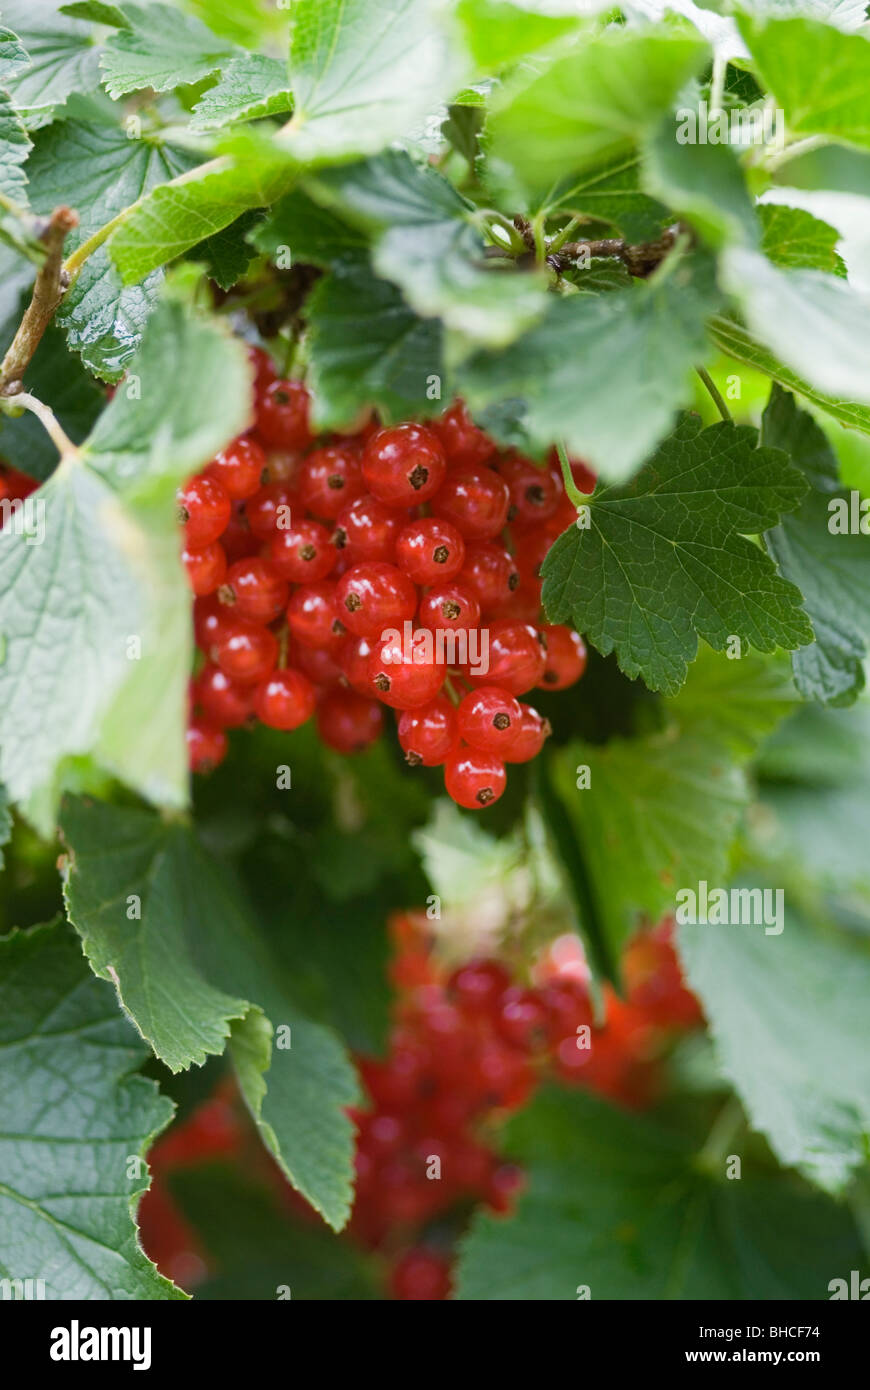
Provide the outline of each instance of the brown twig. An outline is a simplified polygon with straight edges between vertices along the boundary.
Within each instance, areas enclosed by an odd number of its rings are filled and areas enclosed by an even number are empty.
[[[70,282],[70,275],[63,267],[63,247],[68,232],[78,224],[78,216],[72,209],[63,206],[54,210],[40,238],[46,248],[46,257],[37,274],[31,300],[0,368],[0,395],[8,396],[20,394],[23,388],[23,375]]]
[[[677,239],[678,227],[671,227],[666,230],[654,241],[638,244],[630,244],[626,240],[614,238],[569,243],[548,257],[548,263],[560,274],[571,267],[582,255],[591,258],[618,258],[623,262],[631,275],[638,278],[647,278],[672,249]]]

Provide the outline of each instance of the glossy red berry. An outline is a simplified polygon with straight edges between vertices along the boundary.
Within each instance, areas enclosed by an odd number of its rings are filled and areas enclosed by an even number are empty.
[[[510,753],[520,737],[522,724],[522,713],[520,703],[506,690],[496,686],[483,686],[464,695],[457,709],[457,725],[461,738],[474,750],[498,755],[503,760]]]
[[[496,1028],[500,1036],[505,1042],[521,1051],[528,1053],[538,1051],[546,1045],[549,1020],[546,1009],[535,991],[511,985],[504,993],[499,1002],[496,1017]]]
[[[445,784],[448,795],[462,807],[479,810],[493,804],[503,794],[506,784],[506,773],[503,761],[493,754],[477,751],[464,745],[452,750],[445,763]]]
[[[411,581],[395,566],[381,562],[365,562],[354,566],[339,579],[337,585],[336,600],[341,619],[350,632],[359,636],[377,637],[389,629],[401,628],[402,624],[413,617],[417,604],[417,591]]]
[[[420,627],[433,632],[440,630],[459,631],[478,627],[481,615],[480,606],[473,592],[458,580],[449,580],[434,585],[420,601],[418,619]]]
[[[286,530],[303,517],[304,508],[298,493],[287,482],[270,482],[261,487],[245,504],[245,516],[251,532],[260,540],[268,540],[279,530]]]
[[[287,621],[291,634],[299,643],[308,647],[334,650],[347,631],[341,619],[336,602],[336,584],[328,579],[315,584],[302,585],[292,594],[287,607]]]
[[[315,690],[310,681],[300,672],[292,668],[273,671],[255,690],[253,697],[254,710],[261,721],[270,727],[285,731],[293,730],[305,722],[315,710]]]
[[[403,642],[391,639],[375,644],[368,662],[369,684],[370,694],[395,709],[407,710],[425,706],[432,702],[442,685],[446,671],[444,664],[436,659],[434,652],[427,652],[422,645],[410,644],[407,648]]]
[[[176,493],[179,519],[184,526],[186,546],[191,549],[200,549],[218,540],[230,519],[232,508],[230,499],[224,488],[216,479],[200,474],[191,479]]]
[[[406,519],[404,514],[388,507],[366,492],[343,508],[337,518],[331,542],[354,564],[366,561],[394,562],[397,538]]]
[[[510,493],[509,519],[518,523],[535,525],[550,518],[557,511],[562,490],[552,472],[544,465],[538,467],[530,460],[520,455],[506,455],[499,460],[497,470],[508,486]]]
[[[336,651],[336,659],[348,683],[352,689],[370,699],[372,694],[369,682],[369,660],[375,645],[375,640],[351,634],[342,640]]]
[[[220,764],[226,755],[227,741],[224,731],[208,720],[200,717],[190,721],[186,733],[189,766],[193,772],[204,773],[212,770]]]
[[[500,961],[493,959],[476,959],[455,970],[448,980],[447,988],[448,994],[463,1013],[473,1017],[494,1015],[501,996],[510,984],[510,973]]]
[[[436,517],[425,517],[411,522],[403,527],[396,542],[396,563],[417,585],[426,586],[449,580],[455,577],[462,568],[466,553],[465,543],[459,532],[448,522]]]
[[[586,668],[587,654],[582,637],[574,630],[561,625],[552,625],[541,628],[546,643],[544,671],[540,683],[542,687],[552,690],[562,690],[576,683],[582,676]]]
[[[299,473],[298,484],[303,501],[309,510],[320,519],[335,520],[346,506],[366,492],[357,450],[350,446],[330,445],[316,450],[306,458]]]
[[[266,456],[261,446],[250,436],[242,435],[230,443],[207,467],[206,475],[217,480],[234,502],[252,497],[263,483],[266,466]]]
[[[211,657],[226,675],[240,684],[256,684],[265,679],[276,664],[278,653],[277,639],[266,627],[240,619],[233,619],[217,639],[210,652]]]
[[[291,661],[293,666],[307,676],[316,686],[326,688],[338,684],[342,677],[342,671],[335,658],[333,651],[326,647],[311,647],[298,642],[292,646]]]
[[[312,520],[298,520],[285,529],[279,529],[273,532],[269,545],[269,557],[278,573],[290,582],[301,583],[316,582],[326,578],[336,564],[337,552],[330,542],[329,532],[322,523]]]
[[[479,674],[469,670],[468,677],[475,685],[484,684],[502,686],[514,695],[519,695],[539,684],[545,667],[545,651],[535,628],[527,623],[500,620],[490,625],[489,631],[488,672]]]
[[[195,601],[193,609],[194,623],[194,635],[196,643],[202,650],[207,651],[230,629],[233,623],[233,616],[227,608],[219,602],[216,595],[210,595],[204,598],[199,598]]]
[[[500,534],[506,524],[510,501],[510,494],[506,483],[493,469],[485,467],[464,467],[450,470],[443,484],[432,502],[432,514],[452,523],[467,541],[489,540]]]
[[[521,704],[521,718],[519,732],[509,750],[504,755],[505,761],[512,764],[528,762],[538,756],[552,731],[549,721],[541,716],[532,706]]]
[[[300,381],[279,378],[272,380],[257,388],[255,396],[256,427],[259,435],[267,444],[283,448],[301,449],[310,444],[312,438],[309,423],[310,396],[306,388]]]
[[[483,464],[493,456],[495,446],[492,440],[474,424],[463,401],[457,400],[440,418],[432,422],[430,427],[439,439],[451,466],[462,467],[468,465]]]
[[[252,694],[250,686],[238,686],[215,664],[207,663],[200,672],[195,684],[195,698],[207,719],[219,727],[234,728],[243,725],[249,718],[252,712]]]
[[[256,623],[269,624],[281,613],[287,601],[288,585],[270,561],[255,556],[234,562],[227,572],[226,579],[219,592],[219,600],[232,609],[235,615]]]
[[[338,687],[326,693],[317,707],[317,729],[322,742],[339,753],[350,754],[361,752],[377,740],[381,732],[383,720],[382,710],[376,701],[366,698],[355,691]]]
[[[398,738],[408,764],[412,766],[422,765],[429,767],[442,765],[457,740],[457,726],[453,706],[445,696],[439,695],[432,703],[413,709],[406,709],[401,715],[398,726]]]
[[[515,561],[505,547],[495,542],[470,542],[466,549],[466,559],[458,577],[476,596],[484,613],[510,603],[520,582],[520,576]]]
[[[214,592],[224,580],[227,567],[226,555],[221,544],[216,541],[198,550],[183,549],[182,558],[190,587],[195,596],[200,597]]]
[[[270,381],[275,379],[277,375],[273,361],[267,352],[257,345],[249,345],[247,349],[249,362],[254,370],[254,381],[255,387],[263,387]]]
[[[380,430],[367,441],[362,455],[362,472],[369,492],[390,507],[405,508],[430,500],[440,487],[446,474],[445,455],[437,436],[424,426],[408,423]]]

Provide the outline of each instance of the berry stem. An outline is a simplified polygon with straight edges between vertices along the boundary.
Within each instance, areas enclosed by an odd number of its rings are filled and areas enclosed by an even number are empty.
[[[707,389],[724,422],[733,423],[731,414],[722,396],[706,369],[696,366],[696,373]]]
[[[579,490],[574,482],[565,446],[562,441],[558,441],[556,445],[565,491],[573,505],[579,510],[588,504],[588,497]]]
[[[454,707],[458,707],[460,703],[460,697],[455,688],[449,676],[445,676],[444,685],[444,689],[451,703]]]
[[[66,434],[51,409],[31,395],[23,391],[11,396],[0,397],[0,412],[10,415],[16,415],[24,408],[36,416],[57,448],[62,460],[69,458],[78,458],[79,450]]]

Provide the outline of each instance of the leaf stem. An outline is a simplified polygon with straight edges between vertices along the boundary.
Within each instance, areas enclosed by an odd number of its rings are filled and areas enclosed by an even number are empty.
[[[696,372],[708,391],[716,406],[724,422],[733,423],[733,418],[721,394],[706,369],[702,367],[695,367]]]
[[[55,209],[39,239],[46,248],[46,256],[36,275],[31,300],[0,367],[0,395],[18,395],[22,390],[22,378],[70,282],[62,263],[63,247],[68,232],[78,224],[78,216],[72,209],[62,206]]]
[[[565,445],[562,441],[558,441],[556,445],[565,491],[573,505],[579,510],[588,505],[588,495],[581,493],[574,481]]]
[[[79,449],[68,437],[51,409],[42,402],[28,393],[22,391],[14,395],[0,397],[0,412],[10,415],[17,414],[21,409],[26,409],[37,417],[58,450],[62,460],[68,458],[79,458]]]

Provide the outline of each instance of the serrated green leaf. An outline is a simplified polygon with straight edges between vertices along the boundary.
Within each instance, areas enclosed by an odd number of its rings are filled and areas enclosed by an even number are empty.
[[[458,0],[457,15],[477,71],[495,72],[524,60],[580,27],[580,14],[563,13],[517,0]]]
[[[765,653],[779,646],[791,650],[812,640],[812,629],[800,606],[800,591],[779,576],[770,558],[747,538],[777,523],[782,512],[796,509],[807,491],[805,480],[780,451],[756,447],[756,431],[722,422],[703,430],[698,417],[687,414],[631,483],[599,489],[588,502],[591,524],[586,530],[573,527],[561,535],[544,562],[544,604],[553,622],[569,620],[605,655],[615,650],[620,667],[631,679],[640,675],[651,689],[676,694],[696,654],[699,637],[721,652],[734,637]]]
[[[626,1115],[581,1092],[549,1090],[509,1122],[507,1152],[528,1170],[528,1189],[511,1221],[481,1213],[461,1249],[458,1296],[460,1300],[602,1300],[734,1300],[827,1299],[832,1272],[848,1271],[860,1258],[859,1234],[845,1209],[789,1180],[745,1173],[740,1182],[728,1182],[697,1167],[695,1137],[663,1129],[645,1118]]]
[[[795,681],[804,698],[839,704],[852,702],[865,684],[864,663],[870,638],[870,537],[857,533],[832,532],[831,504],[841,504],[849,517],[851,498],[840,490],[836,458],[823,432],[810,415],[798,409],[793,398],[775,385],[763,419],[762,436],[765,443],[787,451],[812,485],[799,510],[766,534],[765,541],[782,575],[800,588],[815,634],[815,641],[792,655]]]
[[[282,253],[290,256],[292,263],[301,261],[331,269],[336,261],[350,259],[357,263],[366,250],[368,239],[358,228],[352,227],[312,199],[300,188],[294,190],[274,205],[263,222],[249,238],[259,251],[272,257]]]
[[[803,924],[795,914],[786,912],[780,934],[759,925],[681,925],[677,939],[691,986],[703,1003],[722,1068],[739,1093],[752,1127],[763,1133],[782,1164],[799,1169],[807,1178],[833,1194],[841,1194],[866,1161],[870,1131],[870,1057],[865,1046],[867,993],[870,988],[870,957],[860,944],[837,934],[822,935]]]
[[[309,191],[374,236],[372,259],[376,272],[399,285],[411,307],[424,316],[440,316],[446,326],[464,334],[467,339],[496,347],[512,342],[544,311],[546,280],[541,272],[520,272],[502,262],[484,261],[484,240],[473,223],[474,208],[433,168],[416,164],[405,151],[394,150],[364,162],[324,171],[306,184]]]
[[[0,90],[0,193],[22,204],[27,204],[27,188],[28,178],[23,166],[31,150],[31,143],[24,126],[17,114],[11,100],[6,92]]]
[[[121,9],[102,0],[73,0],[73,3],[59,5],[59,12],[69,16],[120,29],[129,29],[133,26]]]
[[[317,427],[328,430],[348,425],[366,408],[374,405],[389,422],[432,411],[432,399],[448,398],[442,354],[442,330],[437,320],[419,318],[391,284],[374,276],[364,262],[341,263],[317,284],[305,305],[310,332],[310,371]]]
[[[139,1246],[133,1212],[149,1181],[143,1155],[172,1116],[172,1106],[152,1081],[133,1074],[147,1053],[126,1020],[119,1016],[113,992],[90,975],[73,932],[57,923],[0,938],[0,1044],[5,1055],[0,1081],[0,1261],[5,1278],[44,1280],[44,1297],[56,1300],[156,1300],[186,1297],[157,1271]]]
[[[244,277],[256,254],[249,239],[251,234],[262,222],[262,213],[251,209],[227,227],[191,248],[188,254],[191,260],[203,264],[209,277],[226,291]]]
[[[640,183],[640,159],[634,152],[616,156],[583,174],[557,183],[541,200],[542,209],[550,213],[563,209],[575,215],[588,216],[613,225],[630,241],[639,242],[656,239],[671,218],[666,207],[642,191]]]
[[[123,12],[130,24],[108,38],[100,60],[103,84],[111,97],[115,99],[142,88],[162,92],[183,84],[195,83],[213,72],[234,55],[233,47],[213,34],[201,21],[173,6],[155,1],[146,4],[125,0]]]
[[[523,425],[536,450],[542,452],[560,437],[602,477],[616,481],[631,476],[670,427],[675,412],[691,398],[690,369],[708,356],[704,324],[716,301],[707,262],[689,258],[665,277],[656,276],[613,294],[555,299],[541,322],[524,335],[523,340],[500,353],[479,351],[463,367],[462,393],[475,412],[512,398],[526,401]]]
[[[514,168],[530,190],[542,190],[553,182],[630,151],[633,141],[669,108],[683,84],[703,66],[708,49],[695,31],[651,27],[623,28],[614,26],[587,37],[540,72],[530,67],[494,97],[489,125],[493,154]]]
[[[784,112],[790,138],[819,134],[863,148],[870,148],[870,47],[862,35],[843,33],[827,24],[806,18],[783,19],[754,18],[744,15],[737,21],[767,89]]]
[[[4,21],[18,37],[30,60],[29,65],[6,77],[3,81],[27,127],[35,129],[52,121],[56,108],[62,108],[72,94],[90,91],[99,84],[99,52],[88,24],[58,14],[55,0],[4,0],[2,11]]]
[[[17,35],[5,27],[0,27],[0,85],[5,86],[9,80],[30,66],[31,59]]]
[[[813,270],[779,269],[758,252],[733,246],[723,254],[720,271],[723,287],[737,300],[749,329],[786,364],[818,390],[829,395],[870,404],[870,302],[837,277]]]
[[[777,203],[763,203],[757,208],[762,230],[761,249],[771,262],[787,268],[819,270],[846,278],[846,268],[836,249],[840,236],[838,230],[804,210]]]
[[[107,222],[156,187],[191,166],[190,157],[149,139],[132,139],[119,127],[80,123],[69,119],[37,134],[34,151],[28,163],[32,205],[44,214],[65,203],[79,211],[79,225],[68,238],[67,250],[71,252]],[[139,345],[147,319],[155,304],[163,277],[156,270],[139,283],[125,285],[109,258],[105,245],[100,247],[86,260],[57,312],[57,321],[65,330],[70,348],[80,354],[86,366],[98,376],[113,383],[121,379]]]
[[[748,193],[740,165],[733,150],[726,144],[698,143],[679,143],[674,118],[666,118],[642,140],[643,184],[646,191],[664,202],[679,216],[687,219],[711,245],[718,246],[732,242],[754,245],[758,242],[759,231],[753,201]]]
[[[233,121],[253,119],[289,111],[293,103],[287,80],[286,64],[264,54],[252,53],[241,55],[222,68],[218,81],[200,99],[193,110],[191,124],[194,129],[216,128]]]

